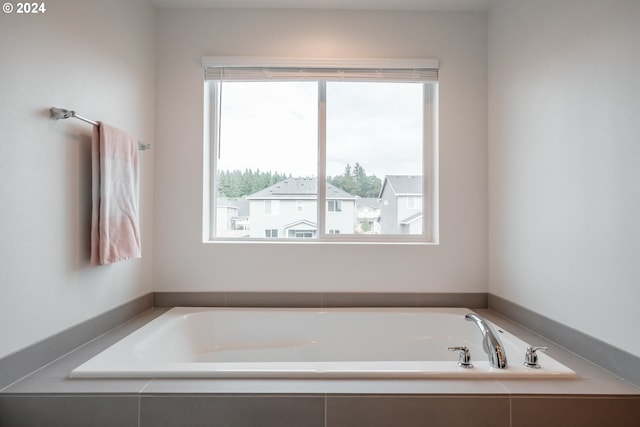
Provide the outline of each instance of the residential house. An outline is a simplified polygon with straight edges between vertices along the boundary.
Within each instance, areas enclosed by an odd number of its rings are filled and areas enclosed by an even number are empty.
[[[218,197],[216,205],[216,233],[217,237],[249,237],[249,202],[245,199],[232,200],[224,197]]]
[[[379,222],[380,218],[380,200],[377,198],[358,198],[356,201],[357,219],[356,232],[363,234],[380,234],[380,226]]]
[[[421,234],[423,229],[423,203],[422,176],[400,175],[389,175],[385,177],[380,194],[380,232],[383,234]]]
[[[259,238],[312,238],[318,236],[317,211],[317,178],[289,178],[248,196],[249,203],[250,237]],[[327,183],[326,197],[327,201],[326,229],[329,234],[354,234],[356,221],[355,204],[356,197],[332,185]]]

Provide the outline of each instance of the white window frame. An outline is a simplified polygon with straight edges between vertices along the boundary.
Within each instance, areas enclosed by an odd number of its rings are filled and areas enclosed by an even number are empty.
[[[437,73],[440,62],[436,59],[347,59],[246,57],[207,56],[200,61],[205,69],[205,108],[204,151],[203,242],[222,242],[226,241],[245,242],[299,242],[301,239],[281,238],[228,238],[215,236],[216,213],[215,204],[216,187],[213,178],[217,169],[217,153],[219,141],[219,84],[209,82],[217,80],[216,69],[237,67],[272,68],[296,68],[296,77],[301,69],[307,69],[380,70],[384,73],[402,69],[428,69],[435,70],[435,79],[423,82],[423,144],[422,157],[423,195],[422,199],[423,223],[423,232],[419,235],[395,234],[335,234],[326,229],[326,216],[328,212],[320,207],[327,206],[326,187],[319,184],[317,193],[318,236],[314,239],[302,239],[306,242],[329,243],[390,243],[439,244],[438,149],[438,94]],[[319,100],[318,171],[317,178],[318,182],[326,182],[326,83],[319,81]]]

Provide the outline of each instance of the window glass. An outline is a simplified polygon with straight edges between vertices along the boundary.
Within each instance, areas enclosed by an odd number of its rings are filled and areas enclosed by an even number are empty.
[[[347,82],[327,82],[326,163],[328,182],[355,197],[355,202],[346,205],[355,220],[351,226],[346,226],[347,214],[344,218],[345,224],[339,228],[342,234],[422,234],[422,217],[416,217],[411,227],[400,228],[398,224],[422,210],[421,202],[416,206],[417,210],[409,211],[401,198],[422,198],[423,136],[423,83]],[[334,219],[328,217],[326,224],[328,230],[337,228]],[[382,197],[389,202],[386,207],[381,207],[379,201]],[[329,212],[333,211],[330,199]],[[327,197],[332,192],[328,188]]]
[[[429,147],[425,133],[431,132],[431,102],[425,89],[434,83],[371,81],[215,81],[215,94],[212,98],[212,128],[216,134],[212,148],[212,238],[376,240],[385,236],[416,236],[425,238],[425,187],[425,152]],[[325,179],[322,194],[318,194],[319,177]]]

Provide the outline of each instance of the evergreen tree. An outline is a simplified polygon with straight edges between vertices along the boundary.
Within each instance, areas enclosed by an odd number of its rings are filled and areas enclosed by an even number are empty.
[[[378,197],[382,183],[380,179],[374,175],[368,176],[364,168],[357,162],[353,168],[348,164],[346,166],[343,174],[332,178],[328,177],[328,182],[337,187],[351,194],[361,197]]]
[[[217,180],[218,195],[232,199],[236,199],[244,197],[259,191],[283,180],[287,178],[287,174],[281,173],[263,172],[259,170],[245,169],[244,171],[236,170],[231,171],[225,170],[218,171]]]
[[[236,199],[245,197],[291,177],[291,174],[275,172],[265,172],[258,170],[246,169],[243,171],[237,169],[232,171],[226,170],[219,170],[217,176],[217,187],[219,195],[230,199]],[[350,164],[345,165],[344,174],[334,177],[326,177],[328,182],[345,191],[353,195],[364,197],[377,197],[381,187],[381,180],[374,175],[368,176],[364,168],[358,163],[352,168]]]

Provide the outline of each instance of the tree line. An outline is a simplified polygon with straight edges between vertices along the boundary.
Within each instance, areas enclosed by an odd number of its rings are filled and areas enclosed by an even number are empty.
[[[217,181],[218,193],[222,196],[231,199],[238,199],[252,194],[293,176],[284,173],[265,171],[246,169],[244,171],[238,170],[228,171],[222,170],[218,172],[218,183]],[[357,162],[353,168],[347,163],[343,174],[333,177],[327,177],[327,182],[353,195],[364,197],[378,197],[382,184],[380,179],[374,175],[367,175],[364,168]]]
[[[335,177],[327,177],[327,181],[333,185],[353,195],[365,198],[378,198],[382,183],[380,179],[374,175],[367,175],[364,168],[357,162],[353,168],[348,163],[345,167],[344,173]]]
[[[259,170],[254,171],[250,169],[242,171],[238,170],[228,171],[223,170],[218,172],[218,191],[220,195],[232,199],[237,199],[254,193],[286,179],[291,176],[283,173],[273,172],[263,172]]]

